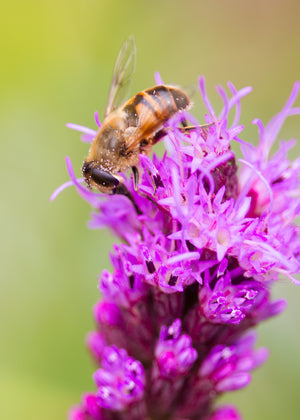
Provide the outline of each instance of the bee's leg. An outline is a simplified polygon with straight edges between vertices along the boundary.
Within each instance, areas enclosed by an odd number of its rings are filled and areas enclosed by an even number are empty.
[[[181,125],[182,123],[183,129],[184,129],[188,127],[188,123],[186,119],[185,118],[181,120]]]
[[[136,166],[134,166],[130,169],[132,169],[134,182],[134,188],[136,192],[138,189],[139,178],[139,174],[138,170]]]
[[[187,126],[179,127],[179,130],[184,133],[188,133],[190,131],[200,127],[201,126],[191,126],[185,125]]]
[[[120,183],[118,186],[117,185],[113,191],[113,194],[118,194],[126,196],[132,203],[135,209],[137,214],[140,215],[143,213],[141,211],[135,202],[133,197],[129,190],[127,188],[123,183]]]
[[[182,123],[183,127],[180,128],[181,131],[185,133],[190,131],[193,130],[197,129],[197,128],[203,131],[204,131],[215,125],[215,122],[205,124],[201,125],[187,125],[187,121],[185,119]]]
[[[186,133],[190,131],[191,130],[196,128],[196,126],[190,126],[189,127],[188,122],[185,118],[181,120],[182,127],[178,128],[184,133]]]
[[[165,136],[167,135],[167,131],[164,129],[162,129],[156,133],[152,138],[151,140],[151,144],[154,145],[158,142]]]

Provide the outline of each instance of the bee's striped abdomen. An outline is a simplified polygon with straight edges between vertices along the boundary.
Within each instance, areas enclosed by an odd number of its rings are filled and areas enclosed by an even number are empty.
[[[162,114],[169,114],[169,117],[175,113],[181,110],[185,109],[190,106],[190,101],[187,95],[181,90],[177,88],[169,86],[160,85],[148,89],[144,92],[151,97],[152,101],[156,103],[159,107]]]
[[[135,127],[144,127],[145,133],[152,130],[155,130],[165,122],[178,111],[185,109],[190,106],[190,101],[187,95],[181,90],[177,88],[163,85],[158,85],[138,93],[123,106],[123,110],[126,114],[128,126]]]

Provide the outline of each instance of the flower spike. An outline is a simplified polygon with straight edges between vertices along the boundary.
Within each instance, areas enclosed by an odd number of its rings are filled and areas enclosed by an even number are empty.
[[[215,111],[207,95],[203,76],[198,84],[208,114],[200,120],[210,124],[203,129],[197,120],[184,109],[163,124],[164,141],[167,151],[162,158],[147,156],[141,148],[138,171],[138,185],[123,172],[120,176],[129,195],[104,195],[87,188],[75,175],[70,159],[65,157],[70,180],[52,194],[51,200],[68,186],[74,185],[79,195],[94,208],[89,226],[94,229],[109,228],[118,240],[110,255],[112,271],[104,270],[99,277],[100,301],[94,306],[95,330],[87,335],[86,344],[98,367],[94,374],[95,390],[83,396],[80,404],[70,411],[69,420],[242,420],[241,415],[233,405],[217,407],[216,402],[220,395],[247,387],[251,379],[251,372],[265,362],[269,350],[256,347],[256,335],[249,330],[265,320],[281,313],[286,308],[286,300],[272,300],[272,287],[283,275],[299,286],[295,277],[300,271],[300,231],[297,221],[300,209],[300,157],[292,163],[287,154],[295,144],[294,140],[280,142],[275,153],[271,154],[280,129],[288,116],[300,114],[300,107],[293,107],[300,88],[297,81],[283,109],[265,126],[258,118],[252,122],[258,126],[259,144],[255,146],[242,140],[244,126],[239,125],[242,98],[251,92],[250,87],[237,90],[232,83],[228,84],[229,94],[221,87],[217,88],[224,105],[220,113]],[[96,135],[96,131],[68,123],[70,128],[80,131],[88,142]],[[240,143],[243,157],[239,160],[231,148],[232,141]],[[231,127],[226,126],[230,111],[234,113]],[[155,78],[157,84],[164,85],[157,72]],[[193,127],[187,131],[181,127],[187,122]],[[96,112],[95,119],[97,126],[101,125]]]

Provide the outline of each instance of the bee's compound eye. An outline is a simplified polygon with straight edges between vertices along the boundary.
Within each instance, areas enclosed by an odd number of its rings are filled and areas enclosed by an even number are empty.
[[[91,177],[95,183],[97,183],[99,186],[115,188],[119,183],[119,180],[113,176],[113,175],[108,172],[101,170],[100,168],[94,167],[91,172]]]
[[[91,171],[92,167],[92,162],[90,162],[84,161],[82,168],[82,174],[85,176],[89,175]]]

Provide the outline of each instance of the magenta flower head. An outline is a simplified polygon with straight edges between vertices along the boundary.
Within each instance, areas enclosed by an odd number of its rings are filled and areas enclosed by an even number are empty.
[[[230,97],[218,86],[224,106],[220,114],[216,114],[206,94],[204,79],[200,77],[199,86],[207,111],[204,128],[185,109],[163,123],[165,152],[162,158],[141,153],[139,157],[139,180],[119,172],[125,194],[103,194],[87,188],[81,179],[76,179],[69,157],[67,163],[69,175],[78,192],[93,208],[90,225],[94,229],[108,227],[120,242],[111,253],[112,273],[104,270],[99,278],[100,301],[94,306],[95,330],[87,336],[87,345],[97,365],[94,375],[95,389],[84,395],[79,405],[71,410],[68,420],[240,420],[242,415],[232,406],[215,406],[219,395],[246,387],[251,380],[251,372],[266,360],[269,352],[264,348],[255,349],[256,335],[251,329],[261,322],[282,312],[286,305],[284,300],[271,300],[272,286],[282,274],[298,285],[294,276],[300,269],[300,241],[299,228],[295,222],[300,210],[299,182],[300,158],[292,162],[286,156],[294,141],[281,141],[277,151],[272,154],[279,131],[286,118],[300,112],[293,104],[299,92],[299,83],[295,84],[287,103],[265,128],[258,119],[259,144],[254,146],[242,140],[243,126],[239,125],[241,98],[250,92],[250,88],[238,90],[229,83]],[[84,133],[85,141],[93,141],[96,131],[79,126],[70,125]],[[244,157],[238,161],[231,147],[231,143],[239,143]],[[232,126],[228,126],[228,115],[234,111]],[[156,83],[164,86],[157,74]],[[181,122],[187,123],[190,129],[184,129]]]

